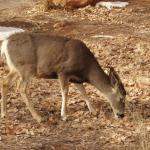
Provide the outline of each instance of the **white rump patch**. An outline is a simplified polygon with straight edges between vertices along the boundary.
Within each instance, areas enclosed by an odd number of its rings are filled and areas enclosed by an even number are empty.
[[[113,7],[122,8],[126,7],[129,3],[127,2],[115,1],[117,2],[105,2],[103,1],[98,3],[97,2],[96,7],[103,6],[107,8],[109,10],[111,10]]]
[[[11,71],[16,71],[16,69],[14,65],[11,60],[9,55],[7,45],[8,47],[8,41],[9,43],[8,39],[7,39],[3,41],[1,47],[1,57],[3,55],[6,57],[6,61],[8,66]]]
[[[11,60],[8,52],[8,44],[9,40],[8,38],[12,35],[16,33],[24,32],[26,30],[20,29],[22,28],[7,27],[0,26],[0,41],[2,41],[0,49],[1,49],[1,54],[2,58],[4,56],[6,57],[6,61],[8,66],[10,70],[14,70],[14,71],[16,70],[14,65]]]
[[[2,41],[8,38],[9,36],[14,34],[15,33],[22,32],[26,31],[20,28],[10,27],[6,27],[0,26],[0,41]]]

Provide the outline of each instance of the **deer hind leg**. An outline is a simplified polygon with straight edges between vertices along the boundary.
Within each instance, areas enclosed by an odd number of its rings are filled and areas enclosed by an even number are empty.
[[[32,104],[29,100],[28,96],[27,95],[27,89],[29,81],[29,79],[24,77],[22,79],[21,77],[21,82],[19,83],[20,85],[20,92],[23,100],[30,112],[34,119],[38,121],[37,122],[41,123],[39,122],[43,121],[43,119],[37,112],[34,108]]]
[[[62,99],[61,114],[62,120],[64,120],[64,122],[67,118],[66,112],[67,106],[67,102],[69,87],[69,82],[65,75],[59,75],[60,87],[61,87]]]
[[[16,73],[14,72],[10,72],[7,76],[2,82],[1,93],[2,94],[1,97],[1,118],[4,118],[6,115],[7,111],[6,107],[7,103],[7,98],[8,90],[13,84],[14,79],[13,81],[14,77],[15,79]]]
[[[86,91],[83,85],[84,84],[78,84],[76,83],[74,84],[79,91],[82,95],[87,105],[90,112],[91,113],[94,115],[97,115],[97,112],[96,111],[91,104],[91,103],[86,93]]]

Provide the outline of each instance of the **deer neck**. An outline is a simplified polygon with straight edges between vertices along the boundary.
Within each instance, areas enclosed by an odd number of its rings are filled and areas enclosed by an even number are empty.
[[[113,93],[112,88],[109,77],[103,70],[99,65],[95,65],[97,66],[90,67],[92,68],[89,76],[89,80],[91,84],[95,87],[107,97]]]

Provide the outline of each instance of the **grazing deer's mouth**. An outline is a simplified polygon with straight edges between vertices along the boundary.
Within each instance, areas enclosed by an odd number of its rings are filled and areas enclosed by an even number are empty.
[[[116,118],[123,119],[125,115],[122,113],[116,113],[115,116]]]

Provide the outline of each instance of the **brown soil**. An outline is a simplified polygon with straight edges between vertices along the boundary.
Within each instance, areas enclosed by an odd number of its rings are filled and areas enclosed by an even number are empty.
[[[113,66],[119,74],[124,84],[127,91],[126,110],[126,115],[124,119],[120,120],[115,120],[109,104],[93,86],[86,85],[87,92],[98,113],[97,117],[92,116],[89,112],[82,98],[76,89],[71,84],[68,105],[68,122],[61,121],[60,114],[61,98],[59,85],[57,80],[42,80],[33,79],[29,89],[35,108],[44,116],[48,116],[48,121],[44,123],[39,124],[33,119],[23,103],[19,94],[14,88],[9,96],[7,107],[8,107],[8,117],[0,120],[0,150],[83,150],[135,150],[150,150],[150,86],[149,84],[150,74],[150,5],[149,0],[137,1],[132,0],[128,7],[121,9],[113,9],[110,11],[102,7],[98,8],[88,6],[84,8],[76,10],[52,9],[46,12],[42,12],[41,5],[35,1],[25,0],[23,4],[10,3],[4,0],[0,0],[0,26],[11,26],[18,27],[35,32],[47,32],[52,34],[63,35],[80,39],[84,41],[94,54],[103,68],[107,70],[109,66]],[[5,77],[8,71],[7,66],[1,60],[0,67],[0,80]],[[102,38],[97,36],[99,35],[105,35],[114,36],[111,38]]]

